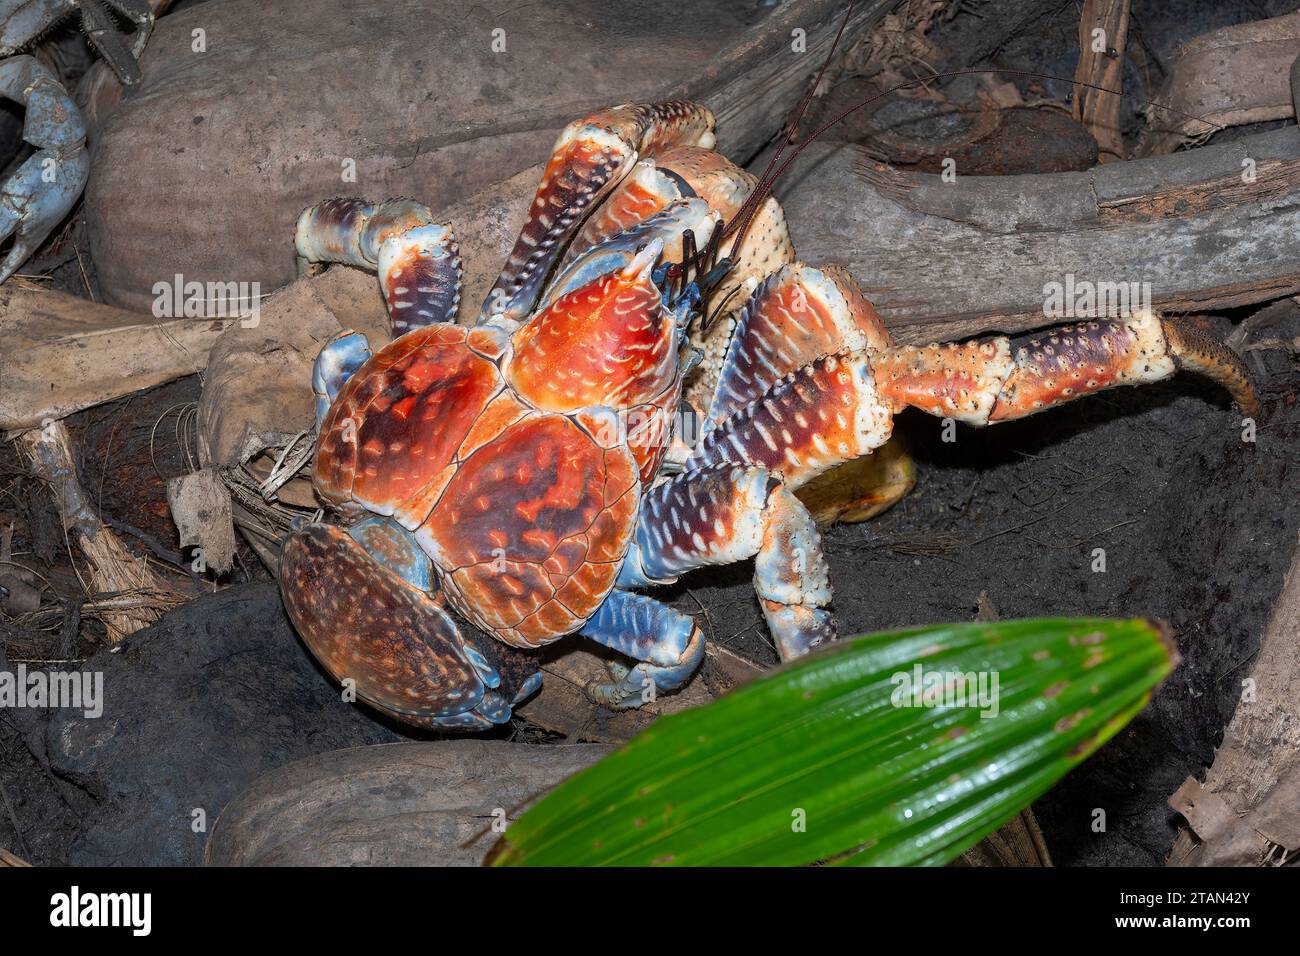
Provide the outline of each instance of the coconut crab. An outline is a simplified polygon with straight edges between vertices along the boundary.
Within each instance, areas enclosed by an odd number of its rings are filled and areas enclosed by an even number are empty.
[[[1152,382],[1186,367],[1217,379],[1249,414],[1254,391],[1236,354],[1181,320],[1148,313],[1063,326],[1041,333],[924,347],[896,346],[869,302],[846,272],[796,263],[779,206],[754,179],[714,151],[714,118],[702,105],[674,102],[613,107],[571,124],[559,138],[511,255],[473,325],[453,324],[460,303],[461,265],[452,231],[414,201],[327,200],[303,211],[294,240],[303,273],[339,262],[376,270],[395,338],[376,352],[360,334],[344,330],[324,344],[313,377],[319,432],[313,466],[314,486],[336,519],[299,526],[284,545],[280,579],[286,608],[307,645],[336,678],[353,681],[358,696],[397,719],[425,727],[485,728],[504,721],[541,680],[537,673],[506,680],[495,643],[529,649],[577,632],[635,661],[587,690],[603,705],[625,708],[685,683],[701,661],[704,639],[693,619],[640,592],[702,566],[754,559],[757,598],[783,661],[835,638],[829,580],[810,497],[822,516],[861,518],[897,500],[911,485],[904,455],[883,468],[864,468],[889,448],[894,414],[908,406],[978,426],[1014,419],[1111,386]],[[490,636],[482,643],[455,625],[450,609]],[[727,316],[733,294],[745,304]]]
[[[22,138],[37,149],[0,187],[0,244],[13,235],[11,250],[0,265],[0,284],[7,280],[70,211],[85,186],[89,170],[85,123],[80,111],[54,73],[32,55],[13,55],[34,45],[60,21],[76,12],[87,39],[126,87],[136,84],[141,76],[137,60],[149,36],[157,13],[161,13],[172,0],[0,0],[0,99],[9,99],[26,109]],[[109,8],[136,27],[130,36],[122,35]]]

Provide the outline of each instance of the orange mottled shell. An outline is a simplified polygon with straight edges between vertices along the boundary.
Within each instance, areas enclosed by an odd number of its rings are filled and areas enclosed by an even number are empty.
[[[444,485],[458,449],[493,395],[503,388],[502,376],[493,361],[473,349],[471,330],[453,325],[434,325],[404,335],[373,356],[349,379],[323,420],[317,445],[314,472],[315,488],[325,500],[339,506],[353,502],[374,513],[393,516],[412,531],[427,517],[440,483]]]
[[[680,395],[674,319],[662,308],[660,292],[647,277],[611,273],[557,299],[518,329],[513,336],[514,351],[505,374],[511,387],[534,406],[547,411],[567,413],[594,406],[606,406],[616,410],[636,460],[642,481],[648,483],[657,472],[671,438],[670,431]]]
[[[491,331],[440,324],[408,333],[377,353],[349,379],[323,421],[315,459],[315,486],[326,501],[393,517],[414,534],[434,562],[450,603],[478,626],[517,646],[537,646],[580,628],[612,589],[630,538],[639,499],[637,460],[626,447],[615,447],[570,416],[536,410],[505,384],[496,363],[501,351]]]
[[[602,449],[576,422],[564,415],[536,413],[506,428],[462,463],[428,520],[417,533],[418,540],[444,573],[442,581],[453,603],[479,626],[516,646],[536,646],[575,630],[594,612],[613,586],[635,522],[639,491],[635,461],[625,448]]]
[[[662,308],[660,293],[649,279],[613,273],[596,280],[560,298],[534,316],[513,335],[514,353],[507,373],[512,386],[535,406],[549,411],[566,412],[597,404],[623,409],[655,398],[674,385],[678,373],[674,321]]]

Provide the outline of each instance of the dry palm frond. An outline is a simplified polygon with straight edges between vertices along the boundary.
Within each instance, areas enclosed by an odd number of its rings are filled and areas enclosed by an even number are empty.
[[[20,436],[19,444],[29,459],[33,473],[49,484],[60,511],[64,529],[77,544],[88,565],[88,581],[77,572],[90,605],[106,595],[123,600],[95,607],[93,615],[104,621],[110,645],[157,621],[167,609],[183,602],[186,598],[165,585],[152,571],[147,558],[135,556],[101,520],[92,507],[79,483],[67,431],[61,422],[54,421]]]

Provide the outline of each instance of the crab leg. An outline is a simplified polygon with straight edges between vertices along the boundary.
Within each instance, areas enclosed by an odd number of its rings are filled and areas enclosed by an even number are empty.
[[[801,263],[788,263],[766,275],[737,313],[724,319],[708,338],[700,370],[684,396],[696,412],[699,432],[709,433],[733,415],[758,403],[778,381],[821,357],[847,350],[887,350],[893,344],[880,318],[848,273],[834,266],[817,269]],[[913,467],[901,438],[895,438],[877,454],[844,462],[798,488],[799,497],[811,510],[819,524],[863,520],[888,508],[908,492],[914,482]],[[746,249],[758,242],[755,231],[750,229]],[[783,425],[779,433],[782,442],[791,429]]]
[[[69,212],[86,183],[90,162],[85,146],[86,127],[74,102],[51,73],[31,56],[19,56],[0,62],[0,99],[8,99],[26,106],[23,139],[38,148],[0,188],[0,244],[12,234],[14,243],[0,267],[0,283],[8,279]]]
[[[1231,350],[1182,321],[1148,314],[1125,319],[1100,320],[1012,338],[1001,337],[961,344],[852,350],[824,357],[775,382],[764,394],[708,432],[687,461],[688,467],[701,468],[729,463],[759,465],[780,476],[791,489],[798,489],[830,468],[872,452],[891,436],[893,414],[907,406],[979,426],[1022,417],[1105,388],[1161,380],[1183,367],[1206,375],[1225,386],[1245,414],[1253,414],[1257,402],[1243,363]]]
[[[1004,337],[967,343],[891,349],[872,360],[880,395],[894,411],[910,404],[931,413],[980,426],[1020,418],[1088,394],[1119,385],[1155,382],[1186,368],[1221,383],[1245,415],[1255,413],[1256,397],[1242,360],[1226,346],[1184,320],[1146,313],[1126,318],[1096,320],[1008,338]]]
[[[634,164],[632,169],[587,218],[569,247],[566,258],[571,259],[577,254],[596,245],[627,233],[665,209],[671,203],[693,197],[692,192],[681,180],[658,166],[654,160],[642,159]]]
[[[101,2],[81,0],[78,4],[83,32],[104,61],[126,87],[136,86],[142,77],[138,60],[154,26],[155,12],[146,0],[104,0],[123,18],[134,23],[137,29],[130,36],[122,33],[115,18]],[[167,5],[153,0],[153,6],[161,7]]]
[[[82,31],[99,56],[126,86],[134,86],[141,77],[138,61],[151,32],[156,16],[163,13],[172,0],[0,0],[0,59],[23,49],[28,48],[51,30],[65,16],[75,11],[79,13]],[[109,7],[137,28],[129,35],[123,33]]]
[[[686,571],[706,565],[727,564],[755,557],[755,590],[782,659],[788,661],[835,637],[834,621],[826,608],[832,598],[828,568],[812,516],[777,475],[764,468],[731,465],[688,471],[656,486],[646,494],[632,545],[618,581],[620,587],[638,587],[669,583]]]
[[[355,198],[330,199],[306,208],[297,221],[295,240],[300,275],[316,274],[325,263],[338,262],[377,272],[387,307],[394,338],[412,329],[454,320],[460,301],[462,265],[454,235],[448,226],[436,224],[428,207],[407,198],[374,203]]]
[[[536,676],[527,679],[510,702],[500,691],[501,675],[465,637],[426,589],[432,584],[430,564],[404,531],[389,521],[377,519],[359,523],[350,534],[335,526],[313,523],[289,536],[282,554],[279,577],[285,606],[299,634],[327,671],[339,681],[350,681],[358,697],[396,719],[419,726],[444,729],[483,729],[508,721],[512,706],[539,686]]]
[[[661,244],[660,261],[677,263],[683,257],[684,233],[689,230],[695,235],[707,235],[719,221],[719,217],[704,200],[696,198],[675,201],[643,221],[612,237],[586,248],[559,268],[549,284],[541,301],[541,308],[548,307],[560,298],[605,275],[625,269],[640,251],[656,240]]]
[[[315,417],[318,428],[347,380],[371,357],[372,353],[367,337],[363,334],[346,328],[332,336],[318,354],[313,367],[312,386],[315,399]]]
[[[691,618],[647,596],[616,590],[609,595],[583,628],[581,634],[641,662],[629,670],[620,666],[614,668],[615,682],[589,685],[588,691],[594,700],[614,709],[637,706],[645,700],[644,695],[652,685],[659,691],[673,690],[685,683],[698,667],[703,655],[704,641],[702,633]]]
[[[713,147],[714,116],[704,107],[686,102],[614,106],[568,125],[558,138],[521,231],[504,268],[485,301],[479,320],[513,327],[530,313],[556,261],[596,204],[633,169],[639,157],[676,146]]]
[[[687,468],[698,470],[731,464],[758,466],[779,477],[793,492],[836,465],[870,454],[888,440],[892,432],[892,412],[877,392],[871,365],[871,352],[865,350],[825,356],[777,380],[767,391],[708,432],[687,461]]]
[[[737,411],[751,405],[784,376],[825,355],[853,349],[884,349],[893,345],[879,317],[848,274],[836,268],[818,269],[799,263],[782,266],[760,284],[729,326],[725,352],[713,363],[706,362],[705,370],[711,374],[711,396],[702,425],[705,434]]]

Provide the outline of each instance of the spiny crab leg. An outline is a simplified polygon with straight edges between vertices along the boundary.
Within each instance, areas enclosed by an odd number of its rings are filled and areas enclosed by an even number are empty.
[[[705,643],[703,633],[690,617],[647,596],[614,590],[582,629],[581,634],[639,662],[630,669],[620,665],[613,666],[614,682],[589,684],[587,690],[597,702],[612,709],[622,709],[642,703],[642,692],[652,683],[659,692],[675,690],[687,681],[697,669],[703,657]]]
[[[463,269],[458,246],[449,227],[436,223],[428,207],[411,199],[394,199],[375,204],[355,197],[326,200],[306,208],[297,221],[295,236],[299,276],[314,274],[332,261],[376,271],[386,302],[393,336],[436,323],[453,321],[458,310]]]
[[[834,286],[815,270],[795,268],[759,292],[737,330],[738,347],[727,357],[734,379],[724,375],[713,426],[686,461],[683,472],[647,491],[634,541],[618,583],[632,588],[669,582],[694,567],[756,557],[755,589],[783,659],[798,656],[834,637],[828,577],[813,519],[793,493],[829,469],[872,453],[891,438],[894,413],[909,405],[979,426],[1021,417],[1108,387],[1157,381],[1185,368],[1209,375],[1228,389],[1244,413],[1253,415],[1257,399],[1237,355],[1184,321],[1145,314],[1125,319],[1099,320],[1018,337],[920,348],[868,345],[823,356],[764,385],[765,374],[779,372],[785,351],[765,334],[749,334],[752,324],[780,311],[785,288],[802,288],[805,297],[832,304],[846,286]]]
[[[125,86],[134,86],[140,81],[141,73],[138,60],[150,35],[154,22],[154,7],[165,7],[171,0],[153,0],[152,6],[143,0],[76,0],[80,11],[82,29],[100,56]],[[122,33],[113,17],[105,7],[105,2],[137,26],[130,38]]]
[[[646,494],[632,545],[617,584],[623,589],[670,583],[683,573],[707,565],[729,564],[755,557],[754,587],[782,660],[789,660],[835,638],[835,623],[828,609],[832,594],[829,573],[813,518],[783,480],[769,468],[724,464],[689,470],[655,486]],[[626,686],[623,707],[630,700],[633,687]]]
[[[1183,319],[1144,313],[1126,318],[1096,320],[1013,337],[935,346],[895,348],[872,361],[880,394],[895,410],[909,404],[933,414],[979,425],[1020,418],[1079,397],[1115,386],[1160,381],[1182,368],[1202,374],[1223,385],[1244,414],[1253,416],[1258,402],[1242,360],[1227,347]]]
[[[12,248],[0,267],[0,283],[8,279],[69,212],[84,187],[89,172],[89,158],[85,146],[86,128],[76,105],[50,71],[31,56],[19,56],[0,62],[0,97],[26,106],[23,139],[38,148],[0,188],[0,242],[13,235]]]
[[[907,406],[977,426],[1023,417],[1106,388],[1158,381],[1184,368],[1207,375],[1226,387],[1244,414],[1253,415],[1257,402],[1245,368],[1236,354],[1184,321],[1148,313],[1124,319],[1103,319],[1015,337],[920,347],[848,350],[819,359],[781,378],[761,396],[708,432],[687,462],[688,469],[733,464],[759,465],[778,475],[793,491],[837,464],[872,452],[890,438],[893,415]]]
[[[555,263],[594,206],[633,169],[639,157],[675,146],[714,146],[714,118],[708,109],[686,101],[654,104],[625,105],[602,111],[568,125],[557,141],[536,192],[526,220],[504,268],[485,301],[479,320],[512,327],[529,315]]]
[[[126,87],[135,85],[140,79],[138,60],[150,35],[156,14],[162,13],[172,0],[0,0],[0,59],[29,47],[59,21],[75,11],[79,12],[83,32],[105,62]],[[123,33],[107,7],[111,7],[137,27],[129,37]]]

